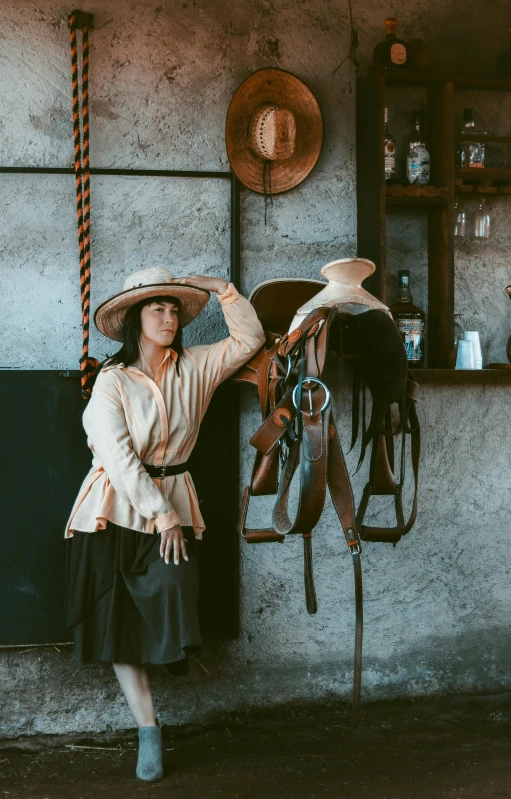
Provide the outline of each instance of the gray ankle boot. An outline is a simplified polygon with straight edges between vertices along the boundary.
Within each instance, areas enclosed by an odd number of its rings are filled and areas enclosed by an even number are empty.
[[[158,720],[156,720],[156,726],[138,727],[139,737],[138,761],[136,771],[136,775],[139,779],[147,781],[155,781],[161,779],[163,775],[162,756],[162,747],[161,730]]]

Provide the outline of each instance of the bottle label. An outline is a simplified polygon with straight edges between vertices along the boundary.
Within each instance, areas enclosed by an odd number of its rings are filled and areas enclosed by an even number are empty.
[[[415,184],[421,186],[429,185],[430,177],[430,159],[428,151],[423,147],[417,147],[412,149],[407,157],[407,177],[410,184]]]
[[[419,318],[415,319],[401,319],[397,320],[397,325],[403,338],[408,361],[421,361],[423,358],[424,322]]]
[[[384,159],[385,169],[385,179],[389,179],[390,177],[394,176],[395,172],[395,165],[396,159],[395,150],[395,146],[393,141],[389,140],[385,142],[385,155]]]
[[[484,168],[484,163],[485,147],[484,143],[470,141],[468,145],[468,166],[478,168]]]
[[[400,286],[405,288],[409,287],[409,276],[407,275],[401,275],[399,279],[399,282]]]
[[[390,51],[390,56],[392,63],[400,65],[405,63],[407,58],[407,54],[406,47],[402,44],[396,43],[391,46]]]

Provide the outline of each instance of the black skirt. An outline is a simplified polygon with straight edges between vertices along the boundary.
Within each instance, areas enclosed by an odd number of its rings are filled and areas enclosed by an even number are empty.
[[[161,535],[144,533],[120,526],[108,521],[106,529],[95,532],[75,531],[73,537],[66,540],[66,593],[65,608],[66,628],[73,628],[74,658],[81,664],[107,662],[138,664],[165,664],[170,673],[187,674],[189,654],[200,654],[202,645],[197,610],[199,583],[196,539],[192,527],[182,527],[189,561],[181,557],[178,565],[171,559],[168,565],[160,555]]]

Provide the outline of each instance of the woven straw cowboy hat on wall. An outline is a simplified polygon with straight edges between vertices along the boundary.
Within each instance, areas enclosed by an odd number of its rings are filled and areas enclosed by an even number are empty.
[[[244,186],[258,193],[271,195],[287,191],[302,182],[315,166],[321,151],[323,140],[323,122],[319,106],[314,96],[304,83],[291,73],[278,69],[261,69],[250,76],[242,83],[233,96],[227,113],[226,126],[226,144],[228,157],[233,171]]]

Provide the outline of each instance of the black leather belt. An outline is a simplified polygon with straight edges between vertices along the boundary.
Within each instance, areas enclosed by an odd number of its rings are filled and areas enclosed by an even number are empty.
[[[180,464],[174,465],[169,465],[163,464],[159,465],[153,464],[142,464],[151,477],[162,479],[166,476],[181,474],[188,471],[189,462],[187,461]]]

